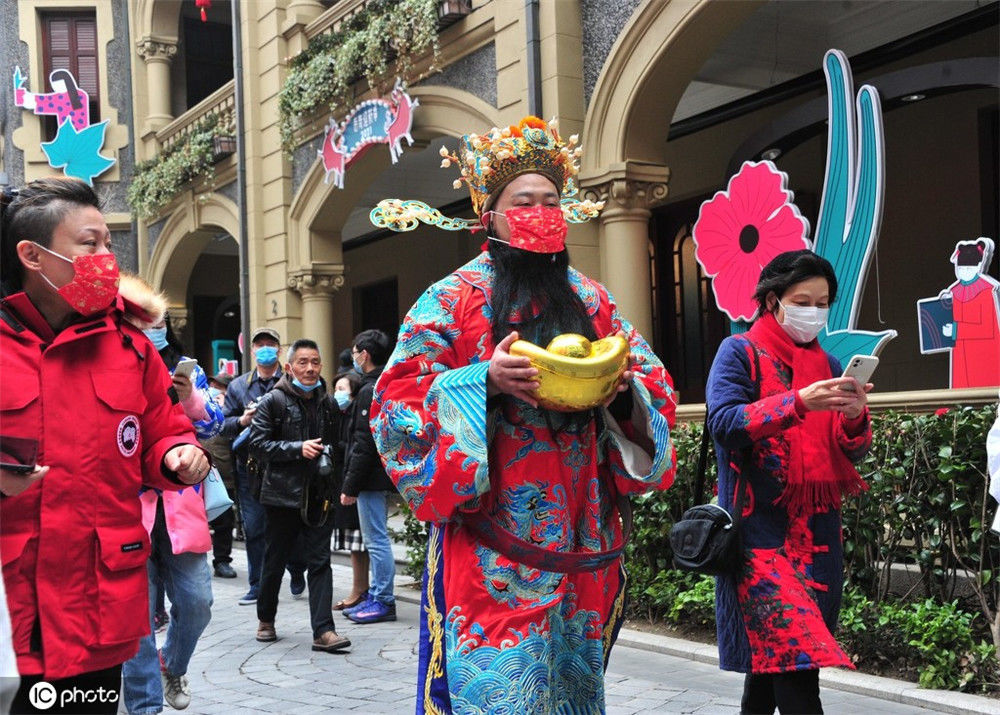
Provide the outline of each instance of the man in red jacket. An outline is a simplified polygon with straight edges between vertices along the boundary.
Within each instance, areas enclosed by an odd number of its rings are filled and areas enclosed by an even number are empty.
[[[0,302],[0,437],[37,442],[36,468],[27,475],[8,469],[0,471],[0,546],[21,686],[11,712],[33,711],[31,705],[55,703],[46,712],[116,712],[122,663],[136,653],[139,639],[149,631],[146,565],[150,542],[141,522],[139,495],[141,485],[174,490],[202,481],[211,466],[178,402],[167,371],[145,335],[122,317],[142,310],[117,294],[118,270],[96,194],[85,183],[65,178],[34,181],[18,192],[6,191],[3,196],[2,241],[3,298]],[[34,687],[42,679],[52,687]]]

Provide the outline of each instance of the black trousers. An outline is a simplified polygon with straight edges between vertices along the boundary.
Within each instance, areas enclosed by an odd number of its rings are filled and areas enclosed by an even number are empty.
[[[782,715],[823,715],[819,694],[819,669],[772,674],[746,674],[740,714],[753,715],[773,714],[776,706]]]
[[[228,509],[210,523],[212,531],[213,559],[213,567],[221,563],[230,564],[232,560],[231,554],[237,505],[234,504],[232,508]],[[230,498],[235,499],[235,489],[226,488]]]
[[[289,561],[304,563],[306,568],[311,622],[314,639],[328,631],[335,631],[332,613],[332,572],[330,564],[330,543],[333,527],[333,519],[329,518],[323,527],[313,527],[302,523],[299,509],[265,506],[267,517],[264,564],[257,604],[257,613],[259,621],[274,622],[283,573]],[[298,554],[291,553],[297,546],[303,551]]]
[[[118,712],[122,668],[120,664],[103,670],[86,672],[65,679],[49,680],[41,675],[21,676],[21,682],[11,707],[11,714],[31,713],[111,714]],[[37,703],[38,707],[33,706],[32,702]]]

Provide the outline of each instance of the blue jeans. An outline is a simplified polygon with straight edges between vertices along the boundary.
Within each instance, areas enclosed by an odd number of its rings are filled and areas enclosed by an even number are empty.
[[[249,483],[249,475],[246,468],[246,464],[236,461],[235,466],[239,506],[243,524],[248,564],[249,593],[256,595],[259,593],[259,588],[263,567],[265,548],[266,513],[262,505],[251,495]]]
[[[171,675],[184,675],[199,638],[211,619],[212,594],[211,577],[207,554],[195,553],[174,554],[165,528],[160,529],[161,510],[151,536],[152,551],[147,566],[150,602],[149,615],[151,627],[150,634],[141,640],[138,653],[123,665],[123,695],[126,708],[131,715],[162,712],[163,694],[155,636],[152,627],[152,619],[155,609],[155,582],[162,580],[171,603],[170,620],[162,653],[164,666]]]
[[[363,491],[359,493],[357,503],[362,536],[369,553],[371,569],[371,580],[370,593],[374,599],[386,605],[394,604],[394,588],[395,564],[387,527],[389,491]]]

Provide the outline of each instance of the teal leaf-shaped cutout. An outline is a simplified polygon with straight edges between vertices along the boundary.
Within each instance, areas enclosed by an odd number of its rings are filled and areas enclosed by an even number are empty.
[[[68,117],[59,126],[55,139],[50,142],[42,143],[41,147],[48,158],[49,163],[53,168],[62,169],[66,175],[83,180],[93,187],[93,178],[108,170],[116,161],[100,154],[109,120],[89,126],[78,132],[73,126]]]
[[[865,280],[874,254],[881,222],[885,183],[883,129],[880,100],[876,89],[867,85],[860,88],[855,102],[851,71],[846,56],[838,50],[829,50],[824,59],[824,71],[827,77],[829,117],[826,174],[814,248],[815,252],[831,262],[838,280],[838,298],[831,306],[827,328],[819,337],[823,348],[845,364],[853,354],[876,354],[883,345],[898,334],[893,330],[874,332],[855,330],[860,309]]]
[[[877,332],[850,330],[828,333],[824,332],[818,337],[824,350],[833,355],[845,366],[853,355],[877,355],[885,343],[897,336],[897,332],[893,330]]]

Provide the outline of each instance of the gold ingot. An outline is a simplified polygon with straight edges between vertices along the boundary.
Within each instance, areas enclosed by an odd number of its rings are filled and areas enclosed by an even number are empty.
[[[600,405],[613,396],[622,374],[628,367],[629,344],[623,337],[616,335],[591,342],[581,335],[564,334],[556,337],[544,349],[528,341],[518,340],[511,345],[510,354],[528,357],[532,366],[539,370],[537,397],[539,404],[548,409],[565,412],[586,410]]]

